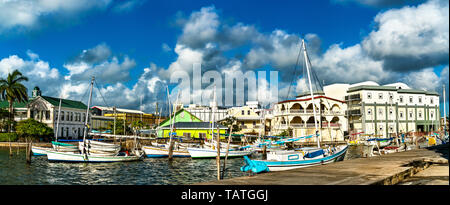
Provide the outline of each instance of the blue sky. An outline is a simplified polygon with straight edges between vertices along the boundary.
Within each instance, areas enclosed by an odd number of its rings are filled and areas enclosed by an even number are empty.
[[[25,0],[0,3],[0,76],[5,77],[8,69],[17,69],[29,74],[30,81],[26,84],[29,90],[38,85],[45,95],[60,96],[75,99],[84,98],[88,81],[87,74],[96,73],[103,94],[113,105],[139,109],[141,95],[144,99],[144,111],[153,111],[155,101],[162,102],[169,79],[164,73],[183,68],[189,61],[185,56],[200,55],[206,70],[210,70],[207,65],[214,65],[219,72],[224,72],[232,68],[244,71],[260,68],[280,71],[280,96],[292,80],[289,76],[295,63],[291,60],[297,55],[295,51],[299,39],[304,37],[310,47],[312,63],[318,71],[319,77],[328,83],[354,83],[371,80],[381,84],[404,82],[413,88],[432,90],[442,93],[442,84],[446,84],[448,92],[448,1],[398,0],[394,1],[336,0],[308,1],[189,1],[101,0],[97,1],[75,0],[58,1],[54,0]],[[423,22],[411,20],[427,13],[438,14]],[[290,53],[285,59],[276,57],[278,53]],[[194,25],[194,33],[188,30],[189,25]],[[392,27],[393,22],[402,22],[396,27]],[[216,45],[212,50],[206,45]],[[195,34],[206,31],[204,36]],[[429,28],[418,29],[427,24]],[[226,33],[234,29],[237,33]],[[397,41],[399,36],[406,40]],[[119,94],[125,98],[116,99]],[[97,103],[104,102],[98,97]],[[20,17],[21,11],[27,14]]]

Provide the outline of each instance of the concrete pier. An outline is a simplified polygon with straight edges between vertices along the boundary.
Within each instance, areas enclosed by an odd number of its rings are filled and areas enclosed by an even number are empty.
[[[248,176],[201,183],[197,185],[393,185],[415,176],[431,176],[438,175],[445,178],[437,183],[445,183],[445,179],[449,177],[448,159],[449,144],[417,149],[368,158],[359,158],[323,165],[290,170],[286,171],[265,173]],[[431,165],[433,169],[426,170]],[[439,167],[433,166],[438,164]],[[448,179],[446,184],[448,185]]]

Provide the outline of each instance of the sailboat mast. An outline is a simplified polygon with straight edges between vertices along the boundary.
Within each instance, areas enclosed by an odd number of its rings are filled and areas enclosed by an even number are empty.
[[[447,129],[446,125],[447,125],[446,110],[446,104],[445,89],[445,83],[443,86],[443,95],[444,99],[443,97],[444,105],[444,135],[446,135]]]
[[[59,126],[60,116],[61,110],[61,106],[62,98],[60,97],[58,112],[57,121],[56,127],[55,138],[56,143],[58,140]]]
[[[89,110],[92,97],[93,85],[95,78],[93,75],[91,82],[90,89],[90,93],[87,106],[85,122],[85,128],[83,137],[83,141],[85,141],[89,127],[88,126]]]
[[[317,123],[317,119],[315,109],[315,103],[313,94],[311,78],[310,73],[310,68],[309,66],[307,53],[305,43],[303,38],[302,40],[302,44],[303,48],[304,56],[307,72],[309,85],[311,97],[312,102],[313,106],[313,110],[314,118],[315,130],[317,134],[318,127]],[[319,136],[315,136],[317,137],[317,146],[320,147],[320,145]]]

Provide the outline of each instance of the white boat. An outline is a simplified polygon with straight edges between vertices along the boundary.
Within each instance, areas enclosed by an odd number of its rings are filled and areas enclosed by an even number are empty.
[[[142,149],[147,157],[152,158],[157,158],[168,157],[169,155],[169,149],[164,146],[142,146]],[[187,148],[176,148],[175,145],[172,154],[173,157],[189,157],[191,156],[187,150]]]
[[[215,158],[217,155],[217,150],[214,148],[187,148],[188,151],[192,158]],[[242,149],[238,150],[234,149],[230,149],[228,153],[228,158],[237,157],[241,157],[253,154],[256,151],[252,149]],[[220,157],[225,157],[226,155],[226,149],[220,149]]]
[[[141,159],[141,156],[137,156],[133,155],[129,156],[125,155],[107,156],[93,155],[77,153],[60,152],[54,151],[48,151],[47,154],[48,160],[54,162],[82,162],[89,163],[93,162],[97,163],[116,162],[137,161]]]
[[[51,150],[55,151],[68,152],[73,152],[71,153],[79,152],[78,147],[75,145],[68,144],[52,141],[52,147],[48,147],[32,146],[32,152],[34,156],[39,156],[46,155],[47,151]]]
[[[31,149],[34,156],[40,156],[47,155],[47,152],[50,151],[55,150],[52,148],[48,147],[44,147],[32,146],[32,148]]]
[[[267,160],[251,160],[247,157],[244,157],[246,165],[242,166],[240,170],[246,172],[251,171],[256,173],[274,171],[281,171],[299,168],[321,165],[343,160],[347,151],[349,145],[340,145],[339,147],[333,148],[313,150],[305,152],[303,151],[284,151],[272,153],[267,153]]]

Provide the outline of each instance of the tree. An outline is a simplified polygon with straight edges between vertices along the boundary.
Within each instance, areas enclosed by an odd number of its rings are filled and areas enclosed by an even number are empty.
[[[11,73],[9,73],[6,79],[0,78],[0,94],[2,100],[7,100],[9,104],[9,120],[10,122],[14,120],[13,104],[15,101],[20,102],[24,102],[28,101],[27,88],[21,83],[24,81],[28,81],[28,78],[22,75],[22,73],[17,70],[15,70]],[[10,123],[9,130],[10,133],[12,130],[12,123]]]
[[[143,125],[144,127],[144,123],[140,120],[135,120],[137,121],[133,121],[131,125],[132,128],[135,132],[136,135],[136,132],[139,128],[139,130],[142,129]]]
[[[42,137],[53,137],[54,133],[53,134],[53,129],[49,127],[45,124],[37,121],[31,118],[29,119],[23,120],[17,123],[16,130],[17,134],[21,137],[30,137],[36,139],[38,139]]]
[[[229,128],[233,127],[233,131],[235,132],[239,132],[241,129],[241,127],[240,126],[236,124],[237,120],[235,117],[228,117],[226,118],[220,122],[223,126],[225,126]]]

